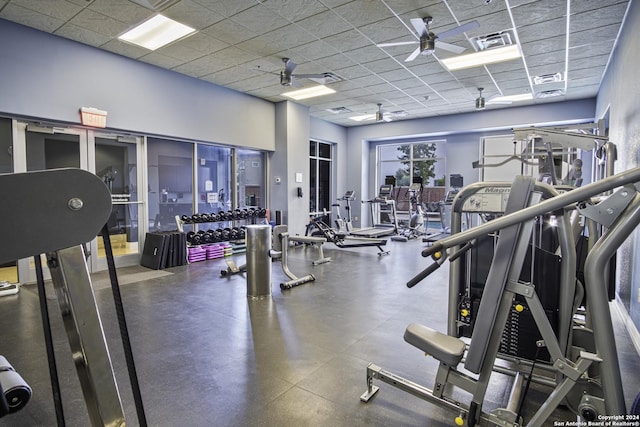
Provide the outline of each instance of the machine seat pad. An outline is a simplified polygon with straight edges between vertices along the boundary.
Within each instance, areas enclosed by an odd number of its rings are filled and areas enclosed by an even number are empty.
[[[463,357],[466,345],[462,340],[439,332],[420,324],[412,323],[405,329],[404,339],[405,341],[437,359],[437,360],[450,366],[457,366]]]

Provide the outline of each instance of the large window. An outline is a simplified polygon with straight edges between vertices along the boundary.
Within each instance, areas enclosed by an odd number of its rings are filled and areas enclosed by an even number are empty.
[[[396,201],[398,211],[409,211],[409,195],[408,190],[415,178],[422,178],[424,187],[420,199],[425,206],[434,206],[443,199],[445,194],[446,177],[445,140],[420,142],[408,144],[394,144],[382,145],[378,147],[378,172],[377,176],[379,186],[387,181],[387,177],[392,177],[396,180],[393,196]]]
[[[258,207],[265,208],[266,204],[266,199],[265,184],[266,180],[265,171],[265,156],[263,152],[254,150],[236,149],[237,167],[237,208]]]
[[[198,208],[197,209],[199,213],[217,213],[221,211],[226,211],[231,209],[231,149],[204,144],[197,144],[197,174],[198,178],[197,193]]]
[[[332,144],[315,141],[310,141],[310,186],[309,190],[310,198],[310,213],[322,212],[324,210],[331,211],[331,186],[332,164]]]
[[[148,160],[148,202],[150,226],[149,231],[167,231],[176,229],[175,215],[191,215],[193,211],[193,144],[184,142],[152,138],[148,138],[147,156]]]

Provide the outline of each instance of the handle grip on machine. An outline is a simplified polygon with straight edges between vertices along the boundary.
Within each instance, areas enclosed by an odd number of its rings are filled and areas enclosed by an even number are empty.
[[[445,249],[443,245],[439,242],[434,242],[433,244],[422,251],[422,256],[425,257],[433,256],[434,254],[438,252],[442,252],[443,249]]]
[[[429,275],[439,268],[444,260],[444,257],[430,265],[408,281],[407,286],[408,288],[412,288],[424,279]]]

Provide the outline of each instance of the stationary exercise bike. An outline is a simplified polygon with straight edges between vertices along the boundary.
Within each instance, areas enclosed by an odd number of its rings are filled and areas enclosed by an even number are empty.
[[[345,202],[345,208],[346,216],[342,217],[340,213],[340,204],[338,203],[331,205],[336,208],[336,216],[335,223],[338,233],[346,234],[350,234],[353,229],[351,213],[351,207],[350,203],[355,200],[355,190],[347,190],[344,196],[336,200]]]

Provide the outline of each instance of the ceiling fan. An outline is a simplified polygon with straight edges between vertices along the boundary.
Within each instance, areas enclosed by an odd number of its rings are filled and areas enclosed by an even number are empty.
[[[293,74],[294,69],[297,67],[297,64],[293,62],[290,58],[282,58],[283,63],[285,64],[285,68],[280,73],[280,84],[283,86],[290,86],[295,85],[295,79],[305,78],[308,79],[313,79],[328,80],[335,81],[334,74],[328,72],[316,74]],[[326,81],[322,83],[327,83]]]
[[[378,122],[388,122],[392,121],[392,117],[386,116],[385,115],[382,110],[382,104],[378,102],[377,107],[378,105],[378,111],[376,112],[375,121]]]
[[[485,107],[485,99],[482,95],[482,91],[485,89],[480,87],[479,89],[478,87],[479,95],[477,99],[476,97],[475,104],[475,109],[478,110],[483,110]]]
[[[477,28],[481,25],[474,20],[437,35],[429,30],[429,25],[433,22],[433,18],[429,16],[422,18],[414,18],[410,20],[419,37],[419,41],[382,43],[375,45],[378,47],[385,47],[414,44],[418,43],[419,47],[406,58],[405,62],[413,61],[418,55],[429,55],[434,53],[436,47],[458,54],[464,52],[465,48],[440,41],[443,39],[450,38],[473,29]]]

